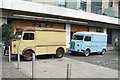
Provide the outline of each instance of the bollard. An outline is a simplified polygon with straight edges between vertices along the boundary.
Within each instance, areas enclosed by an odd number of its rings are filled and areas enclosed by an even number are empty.
[[[32,58],[32,79],[36,78],[35,77],[35,53],[33,53]]]
[[[67,80],[70,80],[71,76],[71,64],[67,64]]]
[[[18,56],[17,68],[18,69],[20,69],[20,49],[18,47],[18,54],[17,58]]]
[[[10,45],[9,47],[9,62],[11,62],[11,58],[10,49]]]

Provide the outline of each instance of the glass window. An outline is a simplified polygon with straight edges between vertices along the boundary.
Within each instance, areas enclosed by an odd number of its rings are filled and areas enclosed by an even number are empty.
[[[113,7],[113,0],[109,0],[109,7]]]
[[[73,35],[73,40],[83,40],[83,36],[77,35]]]
[[[59,6],[64,7],[66,7],[66,0],[59,0]]]
[[[66,2],[66,7],[72,9],[77,9],[77,0],[71,0]]]
[[[86,4],[86,0],[81,0],[81,9],[84,11],[86,11],[87,5]]]
[[[21,39],[22,33],[22,31],[17,31],[15,34],[14,38],[17,39]]]
[[[34,33],[24,33],[23,40],[34,40]]]
[[[98,14],[102,14],[102,0],[91,0],[91,12],[94,13]]]
[[[84,41],[91,41],[91,36],[86,36]]]

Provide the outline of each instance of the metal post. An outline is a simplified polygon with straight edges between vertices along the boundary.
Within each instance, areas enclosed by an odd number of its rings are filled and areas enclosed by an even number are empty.
[[[18,56],[17,68],[18,69],[20,69],[20,49],[18,47],[18,54],[17,58]]]
[[[71,76],[71,64],[67,64],[67,80],[70,80]]]
[[[32,60],[32,79],[36,78],[35,77],[35,53],[33,53]]]
[[[11,62],[11,58],[10,49],[10,45],[9,47],[9,62]]]

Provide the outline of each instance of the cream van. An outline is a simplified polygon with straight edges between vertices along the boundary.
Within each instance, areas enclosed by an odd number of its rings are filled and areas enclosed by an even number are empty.
[[[65,30],[61,29],[45,28],[40,28],[26,27],[28,28],[23,28],[25,29],[21,30],[16,31],[15,36],[15,37],[11,42],[11,54],[16,54],[17,56],[18,52],[18,48],[19,50],[21,55],[23,55],[23,59],[26,60],[30,60],[32,59],[32,55],[34,52],[36,56],[39,55],[51,54],[55,54],[56,57],[61,58],[65,52],[66,50],[66,34]]]

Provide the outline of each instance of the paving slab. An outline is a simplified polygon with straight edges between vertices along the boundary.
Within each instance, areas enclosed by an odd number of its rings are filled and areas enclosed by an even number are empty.
[[[23,72],[17,69],[17,68],[14,64],[4,60],[3,58],[2,67],[2,78],[31,78],[28,76]]]
[[[71,73],[71,78],[118,78],[118,71],[113,69],[107,68],[101,66],[90,64],[91,63],[82,62],[75,60],[64,57],[60,59],[39,59],[35,61],[35,71],[34,69],[35,73],[35,78],[66,78],[67,69],[67,65],[68,63],[72,64]],[[20,66],[21,67],[20,71],[21,71],[27,75],[27,76],[31,77],[32,75],[32,62],[29,62],[21,61]],[[13,66],[17,66],[17,63],[15,62],[11,62],[15,65]]]

